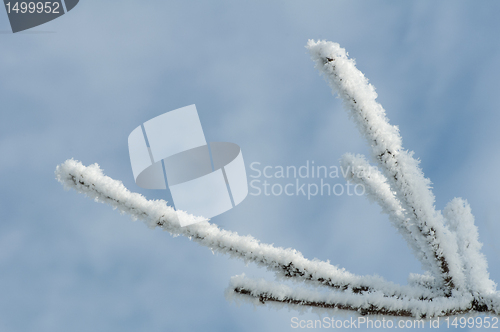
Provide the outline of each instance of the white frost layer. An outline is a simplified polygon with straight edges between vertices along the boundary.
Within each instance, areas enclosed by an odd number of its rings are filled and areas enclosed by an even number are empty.
[[[309,50],[316,67],[325,77],[334,91],[342,98],[345,108],[372,149],[372,156],[378,163],[397,198],[403,208],[407,218],[418,227],[425,237],[427,244],[423,249],[427,257],[432,257],[431,273],[442,278],[437,282],[452,289],[465,290],[465,276],[463,272],[455,235],[445,227],[443,217],[434,207],[435,198],[430,189],[430,181],[425,178],[419,166],[419,162],[412,157],[412,153],[404,150],[398,128],[389,124],[385,111],[380,104],[376,101],[377,95],[374,88],[365,77],[355,66],[355,61],[348,58],[346,51],[336,43],[310,40],[306,46]]]
[[[405,212],[400,203],[391,190],[386,178],[377,168],[370,165],[364,156],[347,153],[341,157],[341,165],[345,171],[345,179],[350,182],[363,185],[365,189],[365,193],[369,200],[376,202],[389,217],[390,222],[402,235],[418,260],[422,263],[424,270],[430,270],[432,264],[428,258],[429,251],[425,238],[414,224],[410,222],[410,219],[406,217]]]
[[[468,283],[468,288],[476,294],[490,294],[496,292],[496,284],[489,278],[489,274],[487,270],[487,262],[485,257],[480,251],[482,245],[479,241],[477,228],[474,223],[474,216],[472,215],[470,206],[467,201],[460,198],[455,198],[448,203],[443,212],[444,216],[449,224],[450,230],[454,231],[457,235],[459,251],[463,261],[463,266]]]
[[[301,253],[293,249],[277,248],[271,245],[261,243],[251,236],[241,236],[236,233],[221,229],[200,217],[196,217],[184,212],[180,213],[179,218],[205,220],[186,227],[180,227],[178,216],[173,208],[168,206],[164,200],[148,200],[139,194],[130,192],[121,182],[104,175],[102,171],[96,163],[87,167],[79,162],[71,159],[58,166],[55,173],[57,180],[63,184],[66,189],[72,188],[99,202],[107,203],[122,213],[129,214],[134,220],[139,219],[143,221],[150,227],[161,227],[174,235],[183,235],[215,251],[233,256],[242,259],[246,262],[255,262],[272,270],[283,277],[284,267],[293,265],[294,279],[311,281],[317,284],[328,284],[351,289],[367,287],[381,292],[389,296],[404,294],[413,297],[431,297],[439,295],[422,287],[402,286],[389,282],[378,276],[358,276],[323,261],[305,259]]]
[[[279,301],[287,301],[291,300],[301,302],[310,302],[342,305],[351,307],[351,310],[386,310],[395,312],[400,311],[405,311],[410,312],[412,317],[421,317],[425,315],[427,319],[429,318],[442,316],[469,310],[470,304],[473,299],[472,295],[465,293],[459,296],[453,297],[442,297],[431,300],[425,301],[409,298],[404,298],[400,299],[392,297],[386,297],[382,292],[377,292],[361,295],[343,292],[331,292],[326,294],[303,288],[291,288],[282,284],[267,281],[262,279],[256,280],[247,278],[243,275],[231,277],[230,284],[226,291],[226,297],[228,300],[235,299],[240,299],[247,300],[254,304],[259,304],[261,297],[265,298],[273,298]],[[235,292],[235,289],[242,289],[250,291],[250,295],[245,295]]]

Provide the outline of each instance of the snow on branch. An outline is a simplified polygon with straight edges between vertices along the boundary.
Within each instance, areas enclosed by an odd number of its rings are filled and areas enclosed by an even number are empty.
[[[348,153],[342,156],[341,163],[343,169],[347,170],[345,174],[345,179],[355,184],[361,184],[365,189],[365,193],[369,199],[378,203],[381,207],[384,213],[389,214],[389,219],[393,225],[402,235],[412,250],[414,254],[424,266],[424,270],[428,270],[432,266],[426,254],[426,246],[425,239],[421,234],[415,224],[411,223],[409,218],[407,218],[404,210],[392,191],[384,175],[375,167],[370,165],[362,155],[355,155]]]
[[[474,216],[472,215],[470,206],[466,201],[460,198],[455,198],[448,203],[443,212],[451,230],[457,234],[458,247],[463,261],[463,268],[465,272],[468,283],[469,290],[477,294],[490,294],[495,292],[496,286],[494,282],[489,277],[486,259],[480,251],[482,245],[479,241],[477,228],[474,224]]]
[[[436,317],[454,315],[471,311],[472,294],[465,294],[455,297],[442,297],[429,300],[422,300],[409,297],[400,298],[386,297],[383,293],[377,292],[362,294],[356,294],[345,292],[338,292],[322,293],[303,288],[293,288],[277,283],[273,283],[263,280],[253,280],[241,275],[231,278],[230,285],[226,291],[226,297],[230,300],[241,300],[250,302],[254,304],[279,303],[291,306],[307,306],[315,308],[343,310],[353,311],[363,315],[380,315],[402,317],[413,317],[430,319]]]
[[[67,189],[71,188],[99,202],[105,203],[120,211],[145,222],[151,228],[160,227],[175,236],[182,235],[217,252],[258,264],[275,273],[279,281],[285,278],[316,288],[291,288],[282,284],[250,279],[243,276],[233,277],[226,292],[228,298],[295,308],[316,308],[322,310],[345,310],[364,315],[380,315],[425,318],[484,312],[500,315],[500,296],[493,281],[489,279],[486,260],[480,251],[481,246],[469,205],[462,199],[453,199],[444,210],[444,215],[434,207],[435,198],[430,189],[430,181],[425,178],[411,152],[404,150],[398,128],[390,124],[381,105],[377,103],[375,89],[355,66],[354,60],[348,58],[346,51],[335,43],[311,40],[306,45],[317,68],[343,100],[345,107],[372,149],[372,157],[379,169],[374,168],[360,155],[346,154],[342,160],[343,168],[352,170],[346,173],[346,180],[364,185],[368,198],[378,203],[410,246],[426,272],[422,275],[410,274],[407,286],[397,285],[377,276],[357,276],[327,262],[306,259],[298,250],[278,248],[261,242],[250,236],[241,236],[236,233],[222,229],[202,217],[197,217],[181,211],[176,211],[163,200],[148,200],[139,194],[130,192],[121,182],[104,175],[97,164],[85,166],[71,158],[56,168],[56,178]],[[180,220],[191,226],[181,227]]]
[[[430,189],[430,181],[425,178],[411,152],[403,150],[398,128],[389,124],[385,111],[376,100],[377,95],[374,88],[356,67],[353,59],[349,59],[345,50],[336,43],[321,41],[317,42],[310,40],[307,45],[316,68],[323,74],[333,89],[342,99],[345,107],[356,124],[361,134],[372,148],[372,156],[377,162],[387,179],[392,190],[403,207],[406,216],[412,224],[416,225],[420,234],[426,243],[423,249],[431,264],[432,273],[437,276],[441,276],[441,282],[449,295],[454,290],[465,289],[465,277],[461,269],[461,261],[459,256],[455,235],[445,227],[442,215],[434,209],[435,198]]]
[[[376,276],[358,276],[323,261],[305,259],[301,253],[293,249],[277,248],[271,245],[262,243],[250,236],[241,236],[234,232],[221,229],[216,225],[209,223],[206,219],[186,227],[181,227],[178,218],[183,218],[200,220],[204,218],[194,216],[181,211],[176,211],[163,200],[148,200],[139,194],[130,192],[121,182],[104,175],[102,171],[96,163],[87,167],[80,162],[71,159],[56,167],[56,179],[63,184],[66,189],[72,188],[99,202],[106,203],[123,213],[129,214],[134,220],[139,219],[145,222],[151,228],[160,227],[174,235],[183,235],[214,251],[242,259],[246,262],[254,262],[275,272],[278,276],[291,278],[337,289],[359,293],[377,290],[389,296],[398,296],[409,293],[415,296],[432,297],[436,294],[431,291],[420,287],[400,286]]]

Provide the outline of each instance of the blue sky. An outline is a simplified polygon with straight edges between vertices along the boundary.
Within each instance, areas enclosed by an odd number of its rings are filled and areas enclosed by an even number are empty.
[[[300,166],[313,159],[317,165],[336,165],[344,152],[368,154],[368,148],[323,79],[316,72],[304,46],[309,38],[332,40],[345,47],[374,86],[392,124],[399,125],[405,148],[415,151],[425,174],[433,183],[438,210],[457,195],[470,201],[493,281],[500,282],[499,207],[500,126],[500,82],[499,2],[445,1],[261,1],[246,2],[220,1],[205,2],[163,1],[134,2],[82,0],[68,15],[23,33],[11,34],[6,12],[0,9],[0,211],[0,331],[287,331],[296,312],[227,302],[223,294],[231,276],[241,274],[273,280],[273,274],[218,254],[189,241],[146,226],[72,191],[66,192],[54,178],[55,166],[72,157],[86,164],[98,163],[108,176],[121,180],[130,189],[151,198],[166,198],[165,192],[143,190],[135,185],[128,156],[127,137],[135,127],[159,114],[196,103],[207,140],[239,143],[246,164]],[[328,260],[357,274],[376,274],[403,285],[409,272],[423,272],[406,245],[377,206],[358,196],[325,197],[250,196],[238,207],[212,220],[241,234],[250,234],[262,241],[299,250],[307,257]],[[306,313],[300,319],[315,319],[317,315]]]

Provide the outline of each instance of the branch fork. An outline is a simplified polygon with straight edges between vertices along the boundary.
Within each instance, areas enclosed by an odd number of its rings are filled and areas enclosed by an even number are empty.
[[[363,315],[376,315],[430,319],[436,317],[480,313],[500,314],[500,295],[496,290],[496,284],[489,278],[486,259],[480,251],[482,245],[478,240],[478,234],[470,207],[464,199],[454,198],[442,212],[435,209],[435,199],[430,189],[430,181],[425,178],[411,152],[404,150],[398,128],[390,124],[381,105],[377,102],[375,89],[355,66],[354,60],[349,58],[345,50],[336,43],[310,40],[307,46],[315,66],[342,100],[348,113],[371,148],[371,157],[378,167],[374,167],[361,155],[345,154],[341,160],[343,168],[351,170],[344,175],[347,181],[365,186],[367,197],[379,204],[391,223],[405,239],[426,272],[424,275],[410,274],[407,285],[398,285],[376,276],[358,276],[323,261],[305,259],[301,253],[293,249],[285,249],[262,243],[250,236],[244,236],[222,229],[203,218],[176,211],[162,200],[147,200],[142,195],[130,192],[121,182],[105,176],[97,164],[86,167],[72,159],[56,167],[56,178],[67,189],[71,188],[100,202],[106,203],[135,219],[141,219],[151,228],[160,227],[174,235],[182,235],[212,250],[258,264],[275,273],[278,279],[291,279],[313,287],[301,287],[291,288],[281,283],[249,279],[243,275],[232,277],[226,292],[227,298],[242,299],[257,304],[275,303],[296,308],[313,308],[350,311]],[[193,221],[197,222],[187,227],[179,226]]]

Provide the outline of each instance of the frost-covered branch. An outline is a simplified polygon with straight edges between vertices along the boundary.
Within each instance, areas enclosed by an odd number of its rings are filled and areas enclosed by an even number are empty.
[[[457,234],[457,239],[459,251],[467,280],[468,289],[476,294],[490,294],[495,292],[496,286],[494,282],[489,277],[486,259],[480,251],[482,245],[479,241],[477,228],[474,224],[474,216],[472,215],[470,206],[466,201],[460,198],[455,198],[448,203],[443,212],[451,230]]]
[[[323,261],[305,259],[301,253],[293,249],[277,248],[271,245],[262,243],[250,236],[241,236],[234,232],[224,230],[206,220],[201,221],[186,227],[180,227],[179,218],[202,220],[203,218],[193,216],[181,211],[176,211],[163,200],[147,200],[142,195],[130,192],[121,182],[104,175],[98,165],[94,164],[87,167],[77,161],[70,159],[56,168],[56,179],[63,184],[66,189],[72,188],[99,202],[107,203],[122,213],[130,214],[133,219],[139,219],[145,222],[151,228],[160,227],[174,235],[183,235],[204,246],[208,247],[214,251],[242,259],[246,262],[254,262],[275,272],[278,276],[291,278],[341,290],[347,290],[356,293],[378,291],[388,296],[400,296],[404,294],[411,294],[415,296],[431,297],[436,295],[431,291],[422,287],[400,286],[376,276],[358,276]]]
[[[368,142],[372,149],[372,156],[378,163],[397,198],[401,204],[409,221],[417,226],[419,234],[411,234],[416,238],[420,238],[418,242],[427,244],[422,248],[430,264],[426,267],[431,270],[434,275],[441,276],[441,284],[446,288],[449,295],[453,289],[465,289],[465,277],[462,271],[455,235],[445,227],[442,215],[434,209],[435,198],[430,189],[430,181],[426,179],[418,165],[420,163],[412,157],[412,153],[404,150],[398,128],[389,124],[385,111],[376,100],[377,95],[374,88],[356,67],[353,59],[349,59],[345,50],[336,43],[321,41],[317,42],[310,40],[307,45],[316,68],[323,74],[333,89],[342,99],[349,114],[356,124],[361,134]]]
[[[410,274],[407,286],[396,285],[377,276],[358,276],[323,261],[306,259],[298,250],[278,248],[262,243],[250,236],[241,236],[234,232],[221,229],[204,218],[194,216],[182,211],[176,211],[162,200],[147,200],[142,195],[129,192],[121,182],[104,175],[97,164],[86,167],[72,158],[56,168],[56,177],[67,189],[72,188],[100,202],[106,203],[135,219],[143,220],[150,228],[159,227],[174,235],[182,235],[217,252],[258,264],[274,272],[279,279],[287,278],[310,286],[322,291],[305,288],[291,288],[282,284],[250,279],[241,276],[233,277],[226,292],[228,298],[242,299],[257,303],[269,303],[304,308],[318,308],[324,310],[348,310],[364,315],[382,315],[425,318],[480,312],[500,315],[500,296],[493,281],[489,279],[486,260],[480,251],[481,246],[469,205],[462,199],[453,199],[444,210],[444,215],[434,207],[434,197],[430,189],[430,181],[425,178],[411,152],[404,150],[398,128],[390,125],[381,105],[377,103],[375,90],[339,45],[334,43],[309,41],[307,46],[318,69],[342,99],[351,117],[372,148],[372,156],[381,170],[375,169],[362,156],[344,155],[341,166],[351,171],[346,173],[347,180],[364,186],[368,197],[379,204],[409,245],[426,270],[425,275]],[[180,224],[192,224],[184,228]]]
[[[435,298],[431,300],[422,300],[410,297],[399,298],[387,297],[378,292],[363,294],[357,294],[341,292],[322,293],[303,288],[292,288],[278,283],[274,283],[263,280],[253,280],[242,275],[231,278],[230,284],[226,291],[226,297],[230,299],[248,301],[254,304],[277,303],[293,307],[302,306],[325,309],[344,310],[353,311],[363,315],[378,315],[402,317],[412,317],[428,319],[436,317],[448,316],[473,312],[487,312],[498,314],[498,304],[491,299],[486,300],[490,308],[484,304],[479,305],[472,295],[465,293],[459,296]]]
[[[377,168],[370,165],[362,155],[355,155],[348,153],[343,156],[341,160],[341,164],[346,173],[344,174],[346,180],[353,183],[362,185],[365,189],[365,193],[369,199],[379,204],[384,212],[389,215],[389,219],[393,225],[402,235],[407,242],[416,257],[421,261],[424,266],[430,266],[424,248],[427,244],[422,242],[422,238],[419,234],[418,228],[407,218],[404,210],[392,191],[385,177]]]
[[[297,281],[310,281],[314,285],[326,285],[336,289],[328,295],[312,292],[306,289],[291,291],[286,286],[262,281],[257,282],[250,279],[233,279],[230,287],[227,292],[258,299],[262,302],[277,302],[290,305],[355,311],[361,314],[378,314],[398,316],[434,317],[435,313],[424,310],[430,302],[434,311],[443,310],[447,314],[477,311],[473,298],[466,294],[459,297],[448,298],[440,296],[439,290],[414,283],[414,286],[402,286],[393,284],[375,276],[357,276],[324,262],[306,260],[297,250],[278,248],[261,243],[250,236],[241,236],[236,233],[220,229],[206,220],[186,227],[181,227],[178,218],[197,218],[186,213],[177,213],[162,200],[147,200],[142,195],[128,191],[121,182],[104,175],[97,164],[86,167],[79,162],[71,159],[56,168],[56,177],[67,189],[72,188],[99,202],[107,203],[121,212],[129,214],[132,218],[142,220],[150,227],[160,227],[175,235],[183,235],[217,252],[228,254],[248,262],[254,262],[275,272],[280,276],[289,277]],[[498,312],[499,305],[486,307],[480,311]],[[275,284],[280,289],[288,289],[285,298],[275,291]],[[442,299],[450,299],[445,306],[441,305]]]

